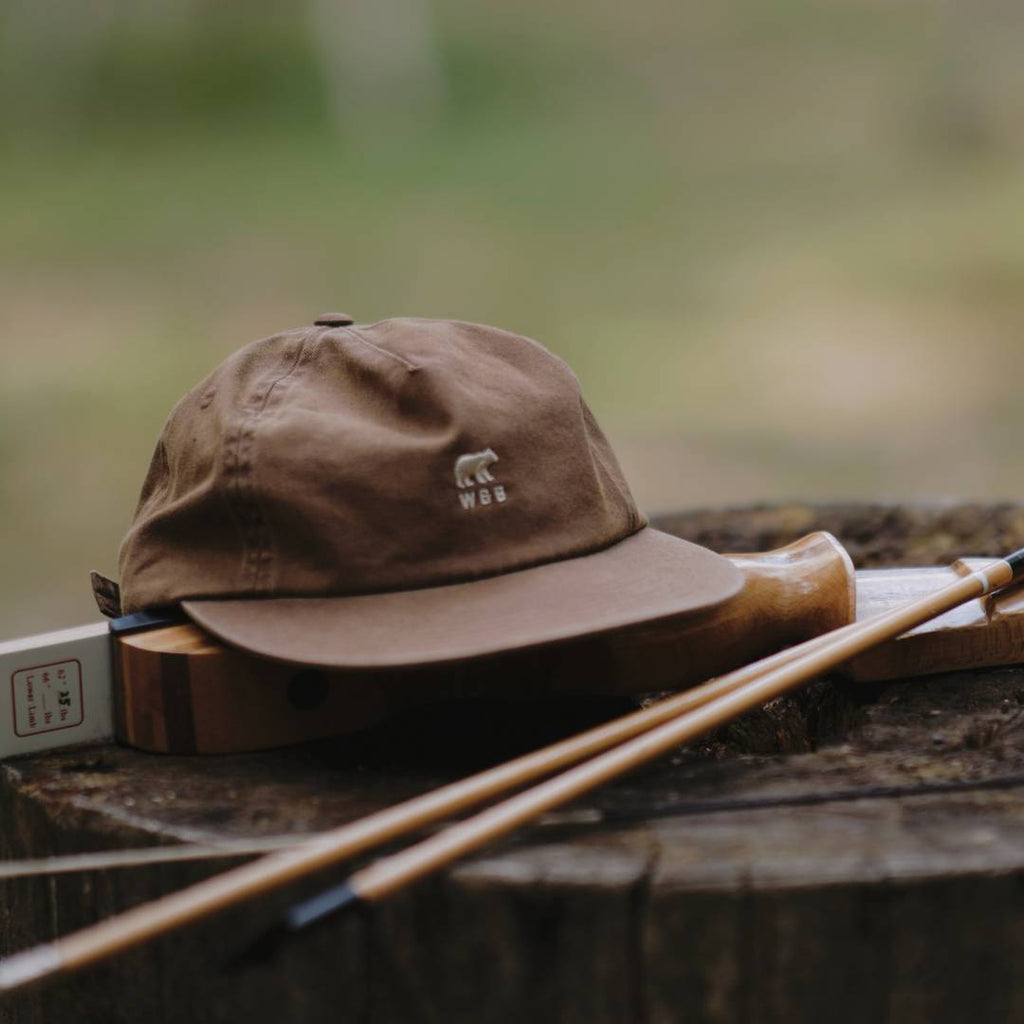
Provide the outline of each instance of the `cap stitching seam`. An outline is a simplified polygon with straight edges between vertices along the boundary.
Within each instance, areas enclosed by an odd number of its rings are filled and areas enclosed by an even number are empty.
[[[386,356],[398,362],[402,365],[410,372],[416,372],[420,370],[420,366],[395,353],[381,347],[371,342],[364,337],[357,331],[352,328],[347,326],[343,326],[338,328],[366,346],[377,352]]]
[[[226,467],[233,477],[233,486],[228,489],[229,498],[234,499],[243,544],[242,567],[242,581],[248,591],[256,593],[264,586],[269,570],[271,540],[268,525],[255,496],[251,475],[252,467],[251,452],[257,426],[276,388],[297,370],[307,349],[307,343],[311,332],[307,331],[300,341],[291,364],[286,371],[268,383],[263,378],[266,389],[256,402],[251,399],[243,411],[243,417],[233,441],[233,459]]]
[[[404,318],[393,318],[425,323],[462,326],[470,328],[483,328],[527,343],[528,346],[557,363],[579,384],[578,377],[566,360],[527,335],[519,334],[513,331],[487,324],[480,324],[469,321],[446,318],[435,318],[408,317]]]

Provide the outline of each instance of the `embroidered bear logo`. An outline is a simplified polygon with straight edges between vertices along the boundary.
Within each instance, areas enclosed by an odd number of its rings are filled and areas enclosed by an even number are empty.
[[[489,467],[498,461],[499,457],[492,449],[488,448],[480,452],[464,454],[458,457],[455,463],[454,471],[456,483],[459,488],[468,488],[473,487],[475,483],[482,485],[493,482],[496,478],[489,472]]]

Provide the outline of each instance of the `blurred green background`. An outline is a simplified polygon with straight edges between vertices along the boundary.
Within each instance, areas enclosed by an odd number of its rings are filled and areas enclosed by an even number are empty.
[[[1018,442],[1024,411],[1018,397],[1024,323],[1024,8],[998,2],[872,2],[599,0],[583,5],[520,0],[313,0],[309,3],[105,0],[76,5],[0,1],[0,525],[0,637],[96,618],[86,577],[92,567],[111,573],[156,437],[173,402],[233,349],[337,307],[365,322],[393,315],[450,316],[493,323],[537,338],[569,360],[614,444],[645,508],[784,499],[1016,498],[1024,459]]]

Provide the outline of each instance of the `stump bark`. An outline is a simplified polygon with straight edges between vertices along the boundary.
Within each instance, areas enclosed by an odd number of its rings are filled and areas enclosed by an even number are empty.
[[[291,900],[348,874],[348,864],[0,1008],[0,1020],[14,1022],[425,1021],[639,1022],[1004,1021],[1024,1019],[1024,724],[1024,668],[959,673],[870,687],[824,680],[543,820],[534,828],[364,913],[327,924],[290,945],[279,960],[234,974],[224,962]],[[257,755],[180,759],[107,746],[33,757],[0,766],[0,856],[7,861],[86,851],[303,834],[362,815],[627,708],[625,700],[520,704],[482,701],[432,709],[360,736]],[[997,555],[1024,543],[1024,508],[961,506],[789,506],[665,516],[659,526],[720,550],[767,550],[814,529],[830,529],[845,543],[859,566],[943,563],[962,554]],[[0,883],[0,951],[5,953],[62,934],[237,863],[238,856],[212,854],[201,860],[7,879]]]

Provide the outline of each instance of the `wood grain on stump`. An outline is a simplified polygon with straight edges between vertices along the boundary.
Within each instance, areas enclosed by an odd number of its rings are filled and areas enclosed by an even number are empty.
[[[240,973],[225,971],[224,962],[291,900],[348,874],[346,865],[146,947],[0,1009],[0,1021],[27,1022],[531,1021],[586,1022],[997,1022],[1024,1020],[1024,668],[953,674],[870,687],[823,681],[578,802],[504,844],[357,916],[335,921],[293,943],[278,961]],[[170,758],[108,746],[35,757],[0,765],[0,857],[10,860],[95,850],[302,834],[341,823],[626,709],[625,700],[508,704],[497,701],[431,709],[364,735],[265,754],[209,758]],[[660,526],[720,550],[764,550],[818,528],[833,531],[861,566],[942,564],[962,554],[997,555],[1024,543],[1024,508],[1009,506],[808,506],[686,513],[663,518]],[[60,935],[239,862],[228,854],[192,861],[0,881],[0,953]]]

